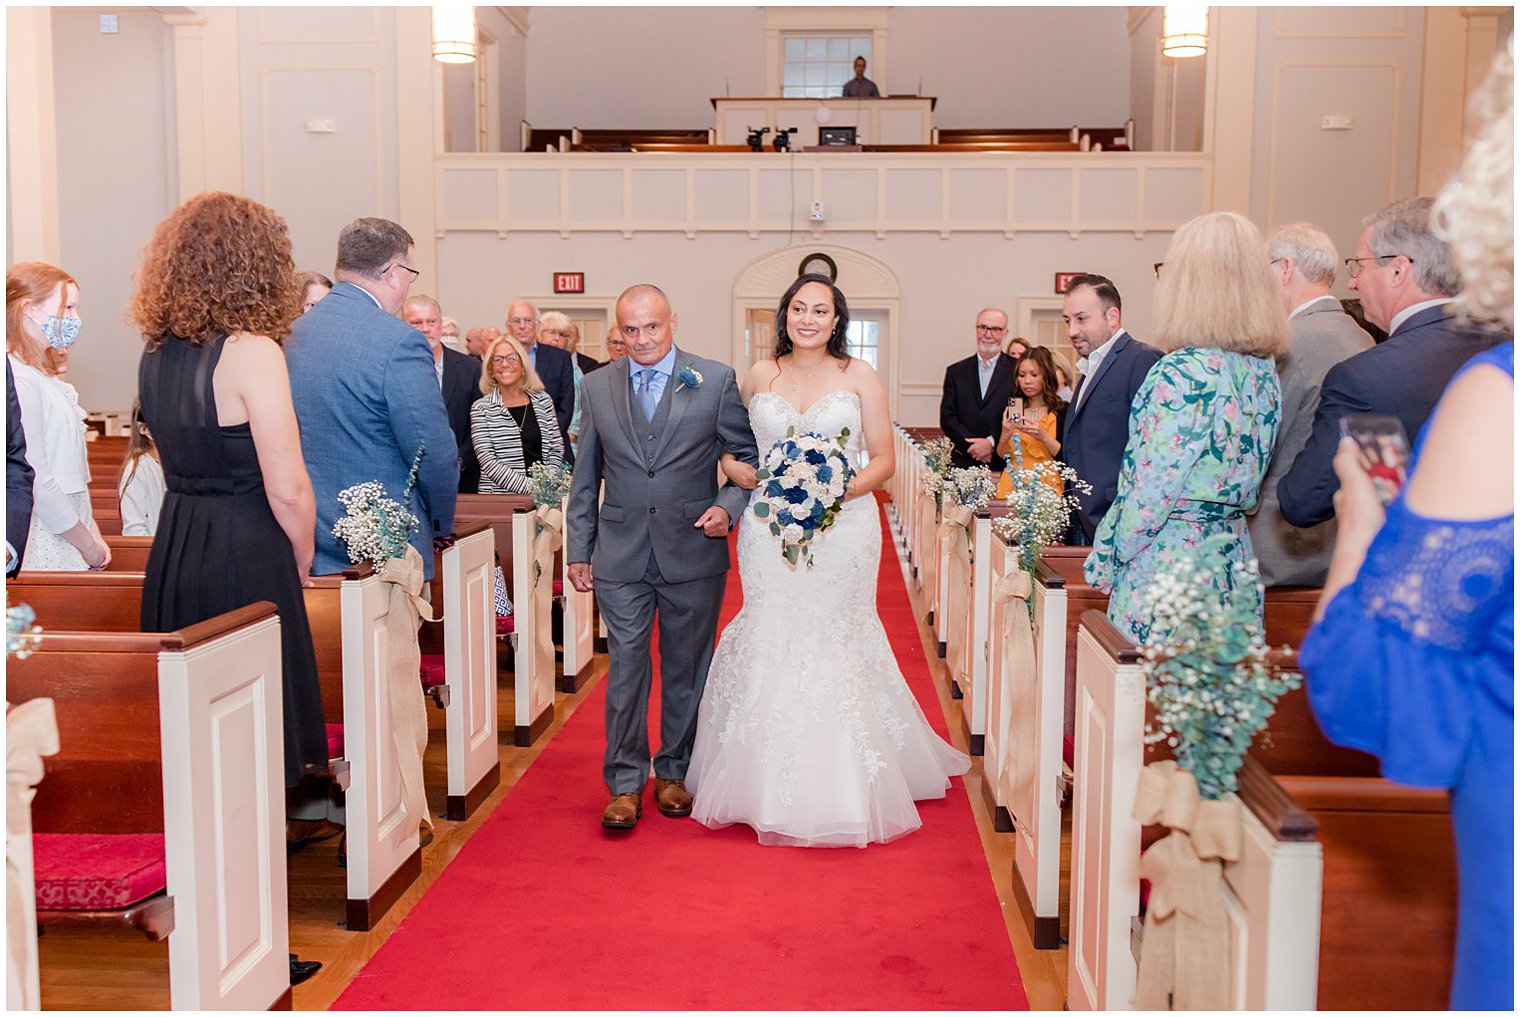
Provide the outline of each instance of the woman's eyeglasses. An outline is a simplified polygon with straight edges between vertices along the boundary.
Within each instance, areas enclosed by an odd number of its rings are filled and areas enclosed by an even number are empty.
[[[494,366],[502,366],[510,364],[521,364],[521,359],[520,355],[513,353],[514,354],[492,356],[491,361]]]

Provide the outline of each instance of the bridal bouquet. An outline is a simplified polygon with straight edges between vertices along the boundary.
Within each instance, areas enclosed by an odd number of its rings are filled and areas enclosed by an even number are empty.
[[[351,563],[371,562],[377,570],[383,569],[388,559],[405,557],[411,534],[419,528],[418,520],[408,507],[423,453],[420,447],[414,457],[400,502],[389,498],[383,485],[375,480],[350,486],[339,493],[338,497],[346,512],[335,521],[331,532],[346,545]]]
[[[794,567],[803,558],[812,566],[811,544],[817,535],[833,524],[841,508],[848,483],[857,471],[844,451],[850,432],[846,427],[834,440],[812,431],[796,434],[796,428],[789,428],[786,437],[771,447],[762,460],[756,474],[760,484],[752,509],[757,518],[768,520],[770,532],[781,540],[783,557]]]

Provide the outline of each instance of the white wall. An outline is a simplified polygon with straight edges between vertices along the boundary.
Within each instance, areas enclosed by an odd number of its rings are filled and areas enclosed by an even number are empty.
[[[765,19],[761,7],[607,8],[531,7],[527,55],[527,119],[538,128],[708,128],[715,122],[711,96],[764,96]]]
[[[141,252],[156,225],[175,205],[175,163],[173,158],[172,75],[168,68],[168,30],[160,14],[142,11],[120,11],[118,34],[101,34],[98,13],[53,11],[52,18],[58,157],[60,264],[80,281],[82,329],[79,343],[70,350],[69,378],[86,406],[129,407],[136,390],[137,366],[143,349],[140,337],[124,320]]]
[[[1014,126],[1018,127],[1121,126],[1129,116],[1129,47],[1125,7],[892,7],[889,14],[890,73],[887,82],[877,81],[885,93],[918,93],[936,96],[935,125],[942,128]]]

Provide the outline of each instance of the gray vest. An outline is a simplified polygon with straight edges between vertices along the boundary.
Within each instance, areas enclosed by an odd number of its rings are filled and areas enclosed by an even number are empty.
[[[638,382],[636,378],[630,383],[629,406],[638,442],[644,450],[647,464],[652,468],[660,437],[669,418],[672,392],[677,383],[674,374],[667,379],[652,421],[646,419],[638,397]]]

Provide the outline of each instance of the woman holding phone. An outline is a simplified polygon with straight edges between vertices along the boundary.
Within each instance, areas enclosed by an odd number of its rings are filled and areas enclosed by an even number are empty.
[[[1054,359],[1049,349],[1037,346],[1019,360],[1016,378],[1016,392],[1004,413],[997,453],[1008,461],[1009,467],[1002,476],[994,498],[1005,499],[1011,493],[1014,469],[1042,468],[1045,463],[1053,463],[1061,448],[1058,438],[1064,413],[1064,404],[1057,394],[1057,377]],[[1045,482],[1059,493],[1063,488],[1063,483],[1055,469],[1046,470]],[[1017,455],[1014,446],[1015,436],[1018,440]]]

